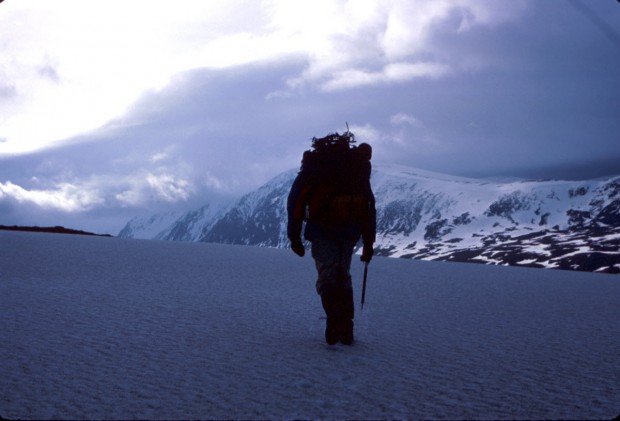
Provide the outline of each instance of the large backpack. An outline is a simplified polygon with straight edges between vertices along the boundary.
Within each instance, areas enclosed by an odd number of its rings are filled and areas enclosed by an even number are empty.
[[[370,145],[364,143],[357,146],[352,145],[355,141],[353,133],[348,131],[343,134],[334,133],[322,138],[313,138],[312,149],[305,152],[303,157],[301,171],[306,181],[305,219],[318,224],[328,229],[332,228],[336,229],[349,224],[364,226],[369,216],[369,201],[371,164],[370,166],[371,152]]]

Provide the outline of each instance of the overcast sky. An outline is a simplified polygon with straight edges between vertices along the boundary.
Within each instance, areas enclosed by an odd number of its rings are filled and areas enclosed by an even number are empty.
[[[157,210],[192,208],[212,200],[222,200],[252,190],[280,172],[296,167],[312,137],[343,130],[348,121],[358,140],[373,144],[375,163],[397,163],[445,173],[477,177],[507,177],[580,179],[620,174],[620,3],[614,0],[561,0],[551,1],[501,0],[317,1],[141,1],[6,0],[0,3],[0,224],[54,224],[117,233],[131,216]]]

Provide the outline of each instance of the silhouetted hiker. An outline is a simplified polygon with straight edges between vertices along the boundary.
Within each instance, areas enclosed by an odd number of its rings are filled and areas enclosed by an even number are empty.
[[[375,240],[376,224],[375,200],[370,183],[372,147],[364,142],[355,148],[353,134],[348,131],[342,135],[335,133],[319,139],[313,137],[312,150],[304,152],[301,168],[291,188],[287,203],[288,217],[287,232],[293,252],[304,257],[305,249],[301,239],[302,223],[306,222],[304,237],[311,242],[311,251],[318,273],[316,289],[321,298],[327,318],[325,334],[326,342],[331,345],[339,342],[349,345],[353,342],[353,323],[354,313],[353,292],[350,271],[351,259],[356,245],[361,237],[363,241],[362,261],[369,263],[373,255],[373,244]]]

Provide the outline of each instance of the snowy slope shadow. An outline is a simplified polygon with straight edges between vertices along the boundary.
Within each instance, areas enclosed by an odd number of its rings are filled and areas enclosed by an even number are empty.
[[[0,415],[10,418],[402,418],[612,418],[620,412],[619,360],[616,353],[620,347],[620,284],[615,276],[596,274],[378,258],[371,263],[366,308],[356,317],[357,345],[329,347],[323,343],[322,309],[314,290],[314,268],[310,258],[301,259],[286,250],[205,244],[76,237],[47,234],[1,232],[0,237],[0,304],[2,311],[0,382]],[[362,264],[354,264],[357,303]]]

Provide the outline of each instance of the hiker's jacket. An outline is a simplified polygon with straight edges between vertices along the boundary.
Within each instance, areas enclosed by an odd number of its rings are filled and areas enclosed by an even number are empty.
[[[340,239],[357,242],[361,237],[365,245],[371,246],[375,242],[376,228],[376,219],[375,198],[370,185],[370,162],[365,162],[362,171],[367,173],[355,187],[356,191],[349,194],[336,193],[329,193],[329,187],[313,182],[315,176],[311,170],[303,169],[299,172],[291,188],[287,201],[288,219],[287,233],[289,240],[293,241],[301,238],[302,224],[306,221],[304,236],[306,240],[311,241],[318,239]],[[338,215],[339,209],[346,209],[346,216]]]

